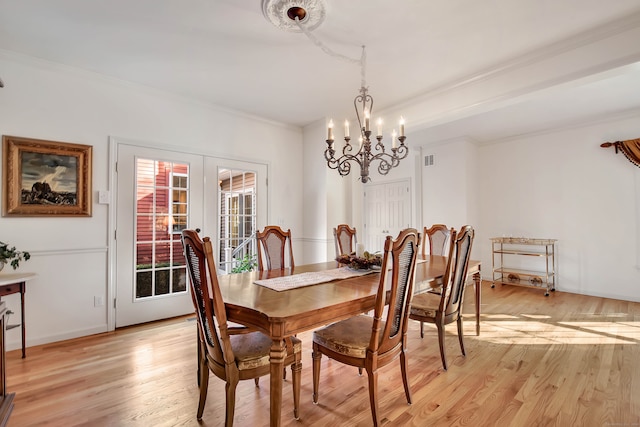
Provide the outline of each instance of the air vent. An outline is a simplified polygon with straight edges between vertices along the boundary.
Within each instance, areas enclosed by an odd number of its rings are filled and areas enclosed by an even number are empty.
[[[433,166],[434,164],[434,155],[426,155],[425,158],[425,166]]]

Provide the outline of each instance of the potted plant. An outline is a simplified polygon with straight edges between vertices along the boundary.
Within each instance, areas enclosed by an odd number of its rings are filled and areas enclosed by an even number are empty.
[[[0,272],[6,263],[10,263],[13,269],[18,269],[20,261],[26,261],[30,259],[30,255],[29,252],[21,251],[16,250],[15,246],[11,247],[6,243],[0,241]]]

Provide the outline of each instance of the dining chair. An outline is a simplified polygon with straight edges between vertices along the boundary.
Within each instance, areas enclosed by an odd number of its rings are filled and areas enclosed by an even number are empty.
[[[451,230],[444,224],[433,224],[430,228],[424,227],[423,232],[425,237],[423,241],[422,250],[422,256],[426,256],[426,250],[427,238],[428,236],[429,250],[429,255],[447,256],[451,234]]]
[[[225,425],[229,427],[233,425],[236,386],[240,380],[255,379],[270,374],[270,351],[272,342],[271,338],[260,332],[255,331],[239,334],[229,334],[224,302],[218,282],[211,240],[207,237],[201,239],[194,230],[182,230],[181,239],[187,265],[192,298],[197,316],[200,350],[199,380],[200,394],[196,419],[201,420],[203,414],[207,396],[209,375],[209,371],[226,382],[226,406]],[[302,344],[296,337],[286,339],[286,366],[291,364],[294,408],[294,418],[299,419],[299,405]]]
[[[313,402],[318,403],[318,394],[321,360],[323,354],[336,361],[366,370],[368,378],[370,403],[374,426],[379,426],[377,386],[378,370],[400,357],[400,365],[407,402],[412,403],[407,374],[407,360],[405,352],[407,339],[408,313],[414,282],[416,260],[420,241],[420,234],[414,229],[406,229],[401,231],[395,241],[389,236],[385,239],[383,266],[390,262],[391,268],[381,270],[373,317],[361,314],[314,331],[313,336]]]
[[[453,322],[457,322],[458,336],[462,354],[466,356],[463,339],[463,321],[462,310],[465,286],[471,250],[474,238],[474,229],[467,224],[458,232],[452,230],[451,237],[452,242],[450,246],[447,264],[443,281],[443,288],[440,294],[428,292],[414,295],[411,303],[410,318],[419,321],[421,326],[421,337],[424,337],[422,327],[424,322],[434,323],[437,327],[440,352],[444,370],[447,370],[444,342],[444,326]]]
[[[336,252],[336,258],[340,256],[345,254],[349,255],[354,252],[357,244],[357,240],[356,227],[352,228],[346,224],[339,224],[337,227],[333,228],[334,239]]]
[[[285,248],[288,246],[289,260],[289,268],[294,269],[294,258],[292,249],[291,234],[290,228],[285,232],[278,226],[266,226],[262,232],[258,231],[256,235],[259,243],[258,254],[258,265],[260,271],[279,269],[286,268]],[[264,253],[264,261],[263,258],[263,251]]]

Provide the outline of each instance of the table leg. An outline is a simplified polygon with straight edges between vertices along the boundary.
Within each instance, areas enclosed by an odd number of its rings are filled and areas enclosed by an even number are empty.
[[[284,361],[286,356],[286,349],[284,340],[280,339],[274,339],[270,351],[270,427],[279,427],[281,424],[281,415],[282,397]]]
[[[479,270],[478,272],[474,273],[473,278],[475,291],[476,325],[476,335],[480,336],[480,317],[481,295],[481,274]]]
[[[20,283],[21,305],[21,321],[22,343],[22,358],[26,358],[26,337],[25,306],[25,282]]]

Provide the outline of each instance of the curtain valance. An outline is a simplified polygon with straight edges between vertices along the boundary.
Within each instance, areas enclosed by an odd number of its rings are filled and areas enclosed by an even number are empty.
[[[628,140],[612,142],[608,142],[601,144],[601,147],[606,148],[614,146],[617,154],[620,151],[626,156],[628,160],[640,168],[640,138]]]

